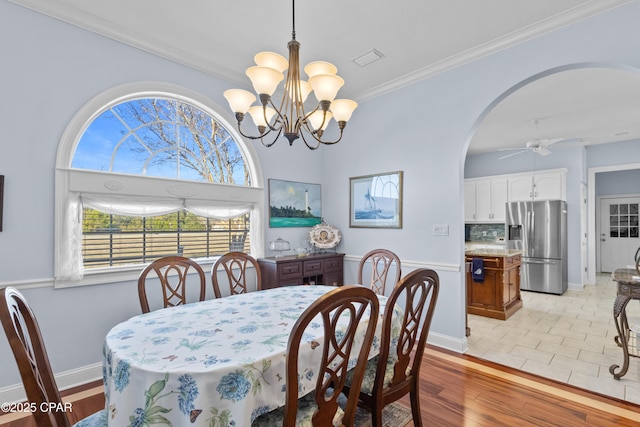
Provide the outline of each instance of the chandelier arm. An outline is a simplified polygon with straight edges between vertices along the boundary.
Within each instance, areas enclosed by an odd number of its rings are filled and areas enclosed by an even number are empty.
[[[266,119],[266,104],[264,109],[265,113],[265,122],[267,122],[268,127],[273,131],[281,131],[282,129],[287,127],[287,123],[288,119],[286,115],[283,115],[279,109],[278,109],[270,98],[269,102],[274,110],[276,111],[276,118],[271,125]],[[279,122],[281,126],[276,126]]]
[[[317,149],[321,144],[326,145],[332,145],[338,143],[342,139],[344,127],[346,126],[346,122],[342,121],[338,123],[340,132],[339,136],[336,140],[332,141],[328,141],[322,140],[322,131],[311,131],[311,132],[306,129],[301,130],[300,134],[307,147],[311,149]],[[319,145],[314,148],[311,147],[307,141],[305,137],[305,133],[312,136]]]
[[[263,137],[259,138],[262,145],[268,148],[274,145],[277,141],[281,134],[282,130],[282,128],[281,127],[278,131],[277,135],[274,138],[270,143],[265,143]]]
[[[315,150],[319,148],[321,144],[320,145],[320,140],[310,133],[313,137],[317,142],[318,143],[314,146],[309,144],[309,143],[305,137],[305,133],[308,133],[306,132],[302,131],[300,132],[301,138],[307,147],[312,150]]]
[[[255,136],[249,135],[243,132],[240,125],[238,125],[238,130],[241,135],[242,136],[249,139],[254,140],[261,139],[269,133],[271,132],[270,130],[261,135],[257,136]]]

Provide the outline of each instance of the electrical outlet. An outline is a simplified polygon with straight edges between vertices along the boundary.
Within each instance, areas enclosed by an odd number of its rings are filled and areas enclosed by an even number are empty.
[[[436,236],[448,236],[449,234],[449,226],[445,224],[437,224],[433,226],[433,235]]]

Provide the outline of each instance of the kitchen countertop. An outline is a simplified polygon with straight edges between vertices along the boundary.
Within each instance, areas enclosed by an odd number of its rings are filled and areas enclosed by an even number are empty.
[[[484,256],[497,257],[508,257],[516,255],[520,255],[524,252],[519,249],[507,249],[503,248],[499,249],[493,248],[478,248],[474,249],[465,251],[465,256],[475,256],[480,257]]]

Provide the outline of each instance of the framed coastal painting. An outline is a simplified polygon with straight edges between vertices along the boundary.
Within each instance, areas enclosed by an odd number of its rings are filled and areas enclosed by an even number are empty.
[[[322,218],[321,213],[321,185],[317,184],[288,181],[273,179],[269,179],[269,224],[271,228],[286,227],[311,227],[321,223]]]
[[[402,228],[402,193],[403,171],[391,172],[350,178],[350,215],[349,226],[365,228]]]

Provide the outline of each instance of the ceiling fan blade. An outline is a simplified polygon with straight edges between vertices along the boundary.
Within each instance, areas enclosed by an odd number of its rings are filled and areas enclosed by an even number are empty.
[[[546,148],[547,147],[541,146],[539,149],[535,150],[536,153],[542,156],[546,156],[552,153],[551,152],[551,151]]]
[[[496,151],[509,151],[521,150],[525,149],[521,147],[516,147],[514,148],[500,148]]]
[[[539,140],[540,144],[542,147],[546,147],[557,143],[565,140],[565,138],[552,138],[554,139],[543,140]]]
[[[498,160],[506,159],[507,158],[521,154],[526,152],[530,150],[523,150],[518,152],[506,155],[498,158]],[[507,150],[511,150],[509,149],[504,149]]]

